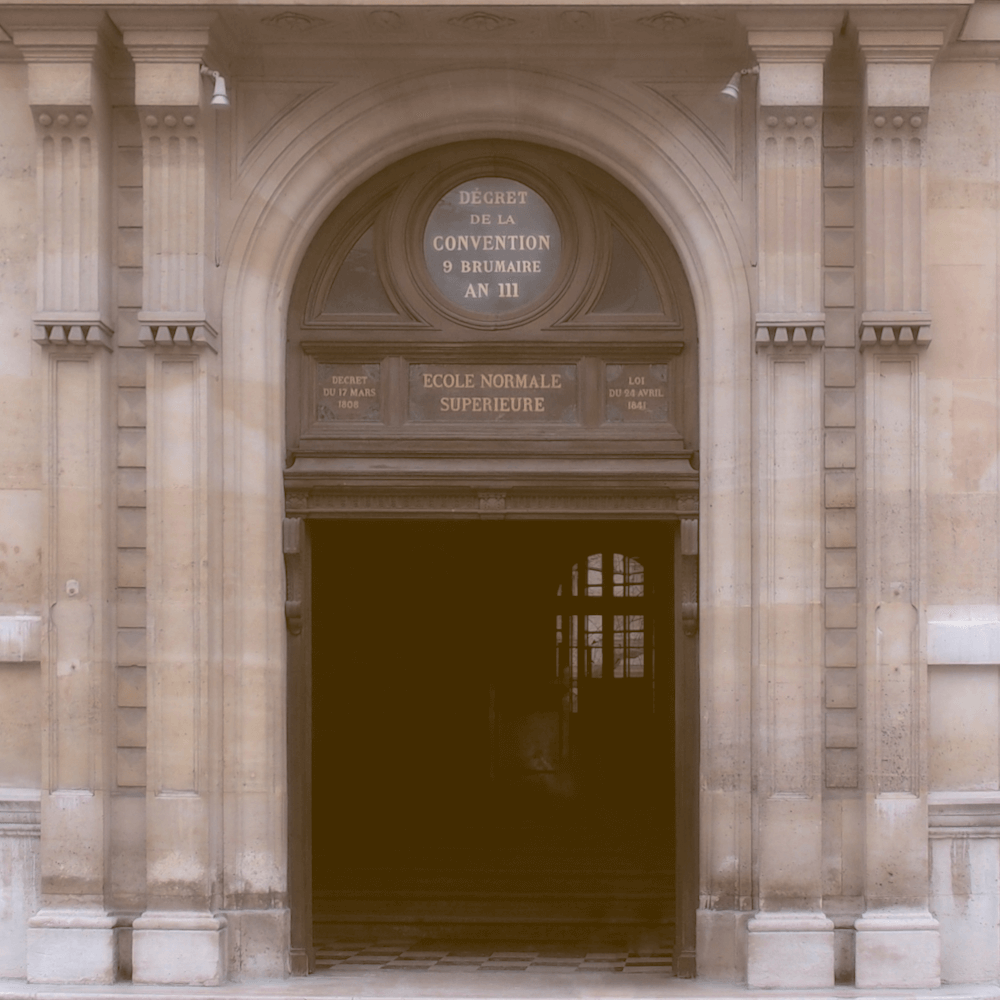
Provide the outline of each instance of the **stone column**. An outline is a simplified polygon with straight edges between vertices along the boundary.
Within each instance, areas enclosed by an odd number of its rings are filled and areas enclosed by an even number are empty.
[[[754,693],[754,747],[757,819],[757,911],[748,924],[747,979],[750,988],[820,988],[834,983],[834,931],[822,908],[822,668],[822,421],[824,320],[822,290],[822,121],[824,61],[834,41],[832,30],[812,29],[750,30],[748,39],[759,60],[758,163],[758,247],[759,311],[756,323],[756,557],[759,624]]]
[[[942,30],[869,28],[861,24],[858,41],[865,60],[866,109],[864,148],[864,306],[860,334],[864,375],[864,590],[861,604],[864,626],[864,680],[865,912],[856,922],[856,984],[862,988],[938,986],[940,982],[940,941],[938,925],[928,910],[928,817],[926,763],[926,655],[923,642],[924,481],[921,353],[931,339],[923,274],[925,201],[924,162],[932,60],[945,39]]]
[[[208,20],[186,28],[148,23],[135,11],[135,23],[120,17],[125,42],[135,62],[137,106],[143,133],[143,308],[139,315],[141,341],[147,346],[147,717],[147,909],[133,924],[133,980],[144,983],[214,985],[226,979],[226,920],[221,914],[221,663],[218,609],[221,605],[217,361],[212,230],[214,223],[213,116],[199,68],[209,42]]]
[[[111,983],[118,971],[118,920],[107,911],[111,733],[111,693],[113,662],[113,523],[107,498],[112,482],[110,258],[110,170],[109,107],[104,85],[104,62],[113,27],[100,13],[43,15],[21,12],[4,21],[27,64],[29,97],[36,125],[39,235],[38,252],[38,311],[35,317],[35,340],[46,350],[45,407],[43,602],[41,657],[44,699],[41,813],[41,910],[30,919],[27,935],[27,976],[34,983]]]

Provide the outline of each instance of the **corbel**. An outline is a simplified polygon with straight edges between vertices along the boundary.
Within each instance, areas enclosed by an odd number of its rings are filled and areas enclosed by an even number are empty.
[[[698,583],[698,518],[682,518],[680,522],[681,562],[681,618],[684,635],[691,639],[697,634],[699,622]]]
[[[303,626],[303,597],[305,582],[302,578],[302,559],[305,523],[302,518],[286,518],[282,521],[282,536],[286,575],[286,590],[285,611],[286,623],[289,633],[296,636],[301,634]]]

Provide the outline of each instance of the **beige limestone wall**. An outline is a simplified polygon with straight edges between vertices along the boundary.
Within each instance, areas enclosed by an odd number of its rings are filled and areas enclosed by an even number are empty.
[[[33,341],[31,318],[34,305],[35,244],[34,127],[23,97],[26,80],[23,65],[0,61],[0,104],[4,109],[4,139],[0,165],[0,348],[0,650],[0,976],[24,976],[27,921],[39,905],[39,789],[41,782],[41,691],[39,636],[41,589],[42,510],[41,505],[41,353]]]
[[[1000,879],[1000,651],[1000,565],[997,528],[1000,523],[1000,353],[997,336],[1000,314],[998,290],[1000,72],[992,59],[938,64],[933,76],[928,187],[928,277],[935,338],[923,361],[927,377],[928,671],[931,908],[941,925],[943,981],[994,981],[1000,973],[1000,911],[996,892]]]

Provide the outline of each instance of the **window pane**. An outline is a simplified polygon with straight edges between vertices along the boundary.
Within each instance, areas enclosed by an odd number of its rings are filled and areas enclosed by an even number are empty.
[[[613,553],[613,596],[619,597],[624,596],[625,572],[625,557],[620,553]]]
[[[645,672],[644,649],[644,615],[628,615],[627,619],[626,642],[626,654],[625,675],[629,677],[643,677]]]
[[[614,657],[614,677],[619,678],[626,676],[625,669],[625,646],[624,617],[620,615],[615,615],[613,627]]]
[[[626,578],[627,592],[627,596],[634,597],[641,597],[644,593],[644,566],[637,560],[630,557],[627,561],[627,573]]]
[[[602,596],[602,553],[597,553],[588,556],[587,565],[587,596]]]
[[[602,678],[603,664],[603,615],[586,615],[585,620],[585,635],[584,639],[586,659],[585,664],[586,676],[592,678]]]
[[[578,615],[568,616],[569,626],[568,636],[570,645],[569,654],[569,666],[571,689],[571,700],[572,712],[577,712],[578,648]]]

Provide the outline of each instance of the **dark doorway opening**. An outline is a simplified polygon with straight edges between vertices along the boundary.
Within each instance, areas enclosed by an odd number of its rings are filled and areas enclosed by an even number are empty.
[[[444,943],[466,942],[477,955],[488,941],[498,949],[524,942],[636,955],[669,953],[674,923],[674,528],[667,522],[410,521],[314,521],[312,528],[312,815],[314,934],[321,960],[324,942],[422,942],[418,954],[454,954]]]

